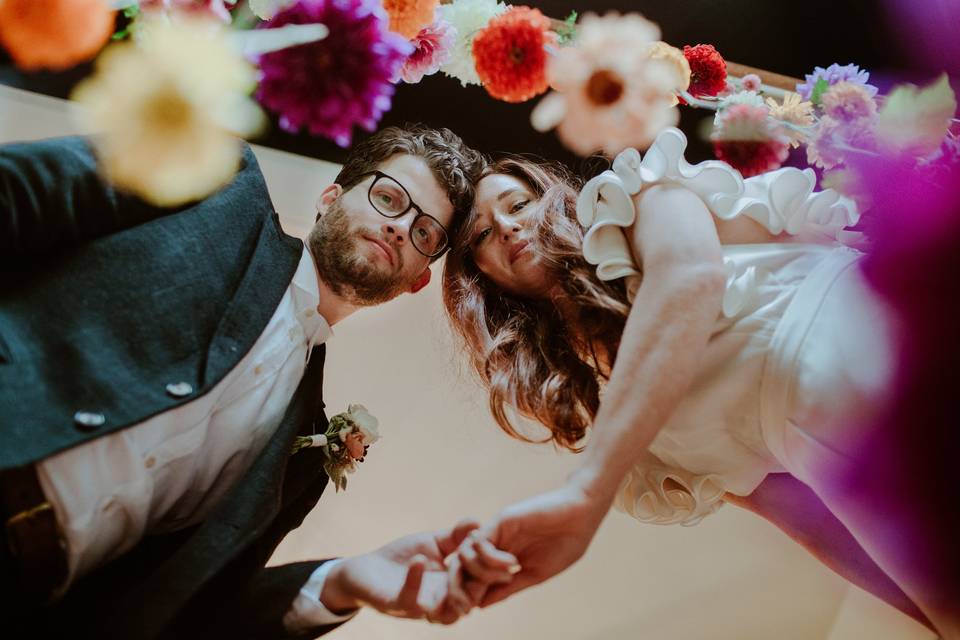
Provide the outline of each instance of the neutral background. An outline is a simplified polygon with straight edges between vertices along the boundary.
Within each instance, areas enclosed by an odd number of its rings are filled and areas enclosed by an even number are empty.
[[[934,637],[916,623],[838,578],[764,521],[729,506],[692,528],[643,525],[615,511],[608,517],[585,558],[566,573],[503,604],[473,614],[454,627],[436,627],[365,612],[331,636],[342,640],[485,639],[619,640],[625,638],[654,638],[658,640],[924,640]],[[361,553],[408,532],[450,526],[466,514],[486,518],[512,502],[556,485],[576,462],[575,457],[510,440],[500,433],[487,414],[484,395],[467,375],[447,330],[439,301],[439,277],[422,292],[357,314],[337,325],[328,347],[324,391],[329,413],[342,411],[348,403],[364,403],[380,420],[383,437],[343,493],[330,490],[304,524],[283,543],[273,562]],[[294,235],[303,235],[310,226],[315,198],[336,173],[337,165],[260,147],[255,148],[283,224]],[[75,133],[69,103],[0,86],[0,143]]]

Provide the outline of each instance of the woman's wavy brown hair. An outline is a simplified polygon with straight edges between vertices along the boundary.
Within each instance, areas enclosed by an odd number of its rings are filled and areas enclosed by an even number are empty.
[[[528,442],[551,442],[575,452],[582,450],[580,443],[599,406],[600,382],[606,378],[618,348],[629,307],[623,281],[602,282],[596,277],[594,268],[582,257],[583,230],[575,218],[576,200],[582,182],[561,165],[512,157],[493,163],[483,175],[506,174],[525,182],[538,197],[535,212],[536,225],[533,243],[552,279],[559,285],[547,300],[517,296],[505,291],[480,272],[472,257],[470,243],[478,215],[475,206],[460,230],[447,257],[443,275],[443,301],[454,330],[465,341],[472,366],[490,392],[489,405],[496,422],[509,436]],[[538,440],[522,433],[511,420],[511,408],[521,415],[539,421],[550,430],[551,436]]]

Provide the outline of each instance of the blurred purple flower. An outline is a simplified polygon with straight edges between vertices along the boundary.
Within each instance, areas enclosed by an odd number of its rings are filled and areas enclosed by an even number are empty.
[[[262,55],[257,61],[263,75],[255,95],[261,104],[280,115],[279,124],[286,131],[295,133],[305,128],[312,134],[327,137],[343,148],[350,144],[354,125],[373,132],[384,113],[390,109],[395,88],[391,81],[397,74],[401,64],[413,51],[413,45],[400,36],[387,30],[388,17],[377,0],[300,0],[260,26],[270,28],[293,24],[321,23],[329,27],[329,35],[323,40]]]
[[[878,91],[877,87],[867,84],[870,74],[865,70],[861,70],[856,64],[841,65],[834,63],[827,68],[815,67],[813,74],[805,74],[805,82],[797,85],[796,90],[801,96],[803,100],[810,100],[817,82],[822,79],[832,86],[841,82],[848,82],[865,86],[871,97],[876,95]]]

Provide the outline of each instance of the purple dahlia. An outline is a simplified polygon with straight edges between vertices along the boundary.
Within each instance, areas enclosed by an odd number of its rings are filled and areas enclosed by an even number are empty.
[[[266,28],[295,24],[321,23],[328,27],[329,35],[322,40],[262,55],[257,61],[262,73],[256,95],[258,102],[279,115],[279,127],[294,134],[305,127],[311,134],[325,136],[344,148],[351,143],[353,125],[373,132],[384,113],[390,109],[395,88],[391,81],[414,48],[408,41],[388,30],[388,17],[379,2],[372,0],[299,0],[262,25]]]

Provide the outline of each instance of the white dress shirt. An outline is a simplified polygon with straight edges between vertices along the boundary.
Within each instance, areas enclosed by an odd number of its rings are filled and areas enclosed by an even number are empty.
[[[139,424],[50,457],[37,464],[40,483],[57,516],[67,547],[69,578],[59,591],[64,592],[75,580],[132,549],[144,535],[165,533],[200,523],[246,471],[275,432],[305,370],[310,350],[333,334],[330,326],[317,311],[319,300],[318,278],[312,257],[305,246],[298,268],[270,321],[250,351],[210,392],[176,408],[152,417]],[[345,616],[334,616],[318,601],[323,584],[312,577],[307,584],[314,592],[315,607],[304,606],[303,593],[284,621],[300,628],[344,620]],[[321,578],[330,569],[319,570]]]

